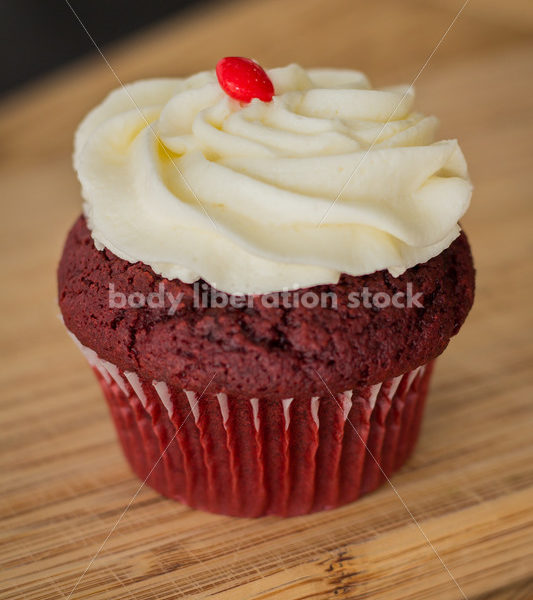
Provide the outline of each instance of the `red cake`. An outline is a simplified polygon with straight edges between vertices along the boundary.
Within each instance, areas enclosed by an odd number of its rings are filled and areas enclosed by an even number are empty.
[[[332,118],[309,107],[307,139],[312,158],[275,149],[266,132],[268,156],[244,157],[239,148],[221,159],[216,133],[199,131],[200,111],[190,127],[202,157],[183,124],[176,125],[192,94],[202,94],[203,112],[214,102],[229,136],[243,136],[243,125],[231,119],[252,108],[246,119],[287,127],[286,112],[295,93],[303,93],[303,103],[326,86],[335,96],[352,82],[357,110],[366,112],[365,82],[356,71],[312,71],[308,85],[300,83],[306,73],[295,66],[269,71],[276,96],[267,102],[228,99],[210,73],[186,80],[158,80],[158,99],[149,81],[130,88],[140,106],[159,115],[155,129],[145,122],[148,149],[152,138],[164,147],[141,161],[162,160],[156,176],[158,187],[150,188],[139,174],[142,196],[135,201],[125,192],[139,193],[131,183],[146,166],[135,162],[143,151],[138,130],[143,122],[121,91],[90,114],[78,132],[75,162],[87,204],[68,236],[58,271],[59,303],[65,324],[89,361],[104,391],[124,452],[136,474],[159,492],[196,508],[237,516],[294,515],[340,506],[372,490],[406,461],[417,439],[433,362],[461,327],[474,301],[474,270],[468,241],[456,224],[467,205],[471,190],[456,142],[427,142],[435,123],[408,110],[390,135],[386,149],[353,148],[353,153],[390,177],[391,200],[382,199],[384,184],[372,174],[362,174],[363,193],[354,188],[352,203],[323,227],[317,222],[299,237],[302,226],[290,225],[291,240],[281,237],[269,246],[269,236],[277,236],[267,210],[258,226],[238,199],[247,177],[265,195],[265,171],[273,188],[285,185],[278,212],[308,193],[310,211],[316,202],[303,175],[317,152],[341,171],[351,143],[361,146],[359,129],[348,134]],[[235,174],[235,186],[225,190],[222,178],[215,188],[196,183],[198,207],[184,231],[181,220],[172,223],[174,205],[168,205],[169,190],[181,202],[173,176],[196,182],[196,168],[207,168],[214,179]],[[213,232],[197,227],[203,210],[222,227]],[[287,164],[293,168],[298,194],[285,181]],[[410,216],[394,199],[409,193]],[[190,218],[192,208],[179,204],[183,219]],[[325,259],[318,258],[310,239],[322,248]],[[353,111],[339,95],[339,111]],[[447,189],[450,196],[449,206],[438,205]],[[420,138],[419,146],[407,143],[407,134]],[[221,204],[220,189],[234,196]],[[231,219],[218,211],[231,205]],[[240,95],[247,75],[239,74]],[[346,115],[343,128],[356,121]],[[215,149],[207,152],[203,135]],[[295,283],[294,273],[309,284]],[[170,119],[165,111],[176,102]],[[382,123],[371,113],[367,121]],[[288,215],[280,214],[280,230]],[[287,136],[273,140],[283,146]],[[128,125],[138,133],[126,135]],[[224,237],[231,223],[236,229]]]

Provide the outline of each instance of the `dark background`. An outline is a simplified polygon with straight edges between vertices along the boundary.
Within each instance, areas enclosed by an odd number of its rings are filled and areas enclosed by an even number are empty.
[[[0,0],[0,53],[1,59],[0,94],[4,94],[27,82],[87,53],[96,51],[87,35],[64,0]],[[98,45],[103,46],[124,36],[164,18],[197,5],[206,4],[208,0],[68,0]]]

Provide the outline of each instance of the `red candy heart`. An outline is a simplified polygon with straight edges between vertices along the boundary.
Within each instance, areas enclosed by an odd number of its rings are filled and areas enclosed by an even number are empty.
[[[240,57],[225,57],[218,62],[216,68],[216,72],[218,80],[222,88],[228,95],[237,100],[243,102],[250,102],[253,98],[257,98],[265,102],[270,102],[274,94],[274,88],[272,82],[262,67],[251,59]]]

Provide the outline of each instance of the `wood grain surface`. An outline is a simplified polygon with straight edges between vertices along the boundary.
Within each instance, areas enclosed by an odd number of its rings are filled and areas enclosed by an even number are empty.
[[[451,572],[469,600],[529,600],[533,598],[533,356],[531,296],[533,289],[533,207],[531,175],[533,160],[533,4],[528,0],[471,0],[417,81],[418,107],[440,116],[442,137],[458,137],[469,162],[475,189],[473,204],[463,223],[472,243],[478,274],[476,303],[470,317],[437,366],[421,440],[411,460],[391,482],[420,526],[420,530],[390,485],[356,503],[334,511],[293,519],[241,520],[195,512],[140,486],[123,459],[95,380],[59,322],[55,298],[55,270],[66,231],[80,210],[79,188],[70,164],[73,131],[82,116],[118,82],[98,54],[8,97],[0,104],[1,293],[1,494],[0,597],[36,600],[70,598],[139,599],[325,600],[333,598],[385,600],[463,599]],[[356,67],[366,71],[377,85],[413,80],[460,8],[463,0],[265,0],[211,4],[207,12],[189,13],[104,51],[122,81],[151,76],[180,75],[211,67],[224,55],[249,55],[272,67],[294,61],[310,66]],[[449,572],[435,555],[425,536],[430,540]]]

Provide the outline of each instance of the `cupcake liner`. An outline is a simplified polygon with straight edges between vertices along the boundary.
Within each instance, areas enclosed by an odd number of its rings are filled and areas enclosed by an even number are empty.
[[[203,397],[162,381],[147,381],[134,372],[125,372],[76,341],[90,363],[104,392],[124,452],[134,472],[160,493],[195,508],[234,516],[251,517],[266,515],[293,516],[336,507],[352,501],[376,488],[407,459],[417,440],[433,363],[429,363],[398,377],[370,386],[365,386],[339,394],[334,398],[325,389],[323,395],[307,399],[291,398],[278,400],[254,398],[248,400],[230,397],[209,387]]]

